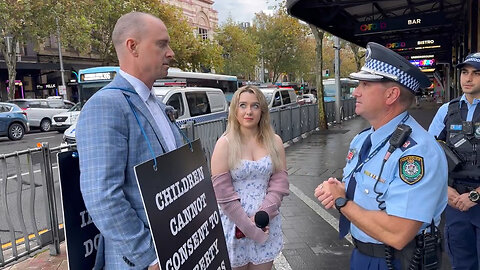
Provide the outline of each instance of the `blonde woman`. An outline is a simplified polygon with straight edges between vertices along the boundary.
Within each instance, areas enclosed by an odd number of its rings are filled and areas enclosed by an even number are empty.
[[[275,134],[271,126],[269,112],[265,97],[259,89],[253,86],[246,86],[237,90],[231,100],[227,129],[223,136],[217,141],[211,160],[212,178],[217,200],[221,210],[221,217],[231,264],[234,270],[260,270],[272,268],[274,258],[280,253],[283,245],[281,226],[281,218],[278,214],[283,197],[289,194],[285,154],[281,138]],[[259,211],[264,211],[268,214],[269,220],[268,226],[262,230],[254,223],[254,216]],[[236,228],[246,236],[240,239],[236,233]]]

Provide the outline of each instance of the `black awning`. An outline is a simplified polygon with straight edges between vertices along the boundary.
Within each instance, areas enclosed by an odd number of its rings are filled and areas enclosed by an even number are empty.
[[[460,40],[465,35],[468,16],[466,6],[467,0],[437,0],[433,1],[421,0],[370,1],[358,0],[287,0],[287,9],[290,15],[315,26],[343,39],[363,47],[370,41],[376,42],[405,55],[435,54],[437,59],[441,61],[450,61],[453,42]]]

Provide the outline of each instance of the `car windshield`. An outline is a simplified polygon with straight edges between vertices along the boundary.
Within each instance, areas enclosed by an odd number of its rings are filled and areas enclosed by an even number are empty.
[[[20,100],[13,100],[8,102],[15,104],[21,108],[29,108],[29,105],[28,101]]]
[[[71,112],[76,111],[81,111],[82,106],[80,102],[76,104],[74,106],[67,111]]]
[[[156,95],[157,98],[162,102],[163,102],[163,100],[165,96],[166,95]]]
[[[269,93],[263,92],[265,96],[267,104],[270,104],[271,98],[272,100],[273,92]]]

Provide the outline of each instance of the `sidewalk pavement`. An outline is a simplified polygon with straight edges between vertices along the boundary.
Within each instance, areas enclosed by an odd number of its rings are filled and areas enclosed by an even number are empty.
[[[327,131],[315,131],[299,141],[289,145],[286,149],[287,163],[290,185],[290,196],[284,198],[281,211],[283,225],[284,247],[279,257],[275,260],[274,268],[277,270],[286,269],[310,270],[349,269],[349,258],[353,247],[349,238],[339,240],[338,235],[338,213],[335,209],[325,210],[318,202],[313,193],[316,186],[322,181],[332,176],[341,178],[343,168],[345,164],[345,158],[351,139],[362,130],[369,127],[368,123],[359,116],[337,125],[329,127]],[[61,243],[61,256],[50,256],[48,249],[12,266],[5,269],[53,269],[64,270],[68,269],[65,251],[65,242]],[[431,103],[416,107],[412,107],[411,113],[426,129],[439,105]],[[442,269],[448,269],[448,262],[446,263]]]

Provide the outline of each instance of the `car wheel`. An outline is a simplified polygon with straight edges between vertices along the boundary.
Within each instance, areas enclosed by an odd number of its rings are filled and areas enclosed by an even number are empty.
[[[21,124],[17,123],[14,123],[9,127],[8,132],[8,138],[13,141],[22,139],[25,133],[25,129],[24,128]]]
[[[51,130],[51,121],[48,119],[43,119],[40,124],[40,127],[41,131],[46,132]]]

